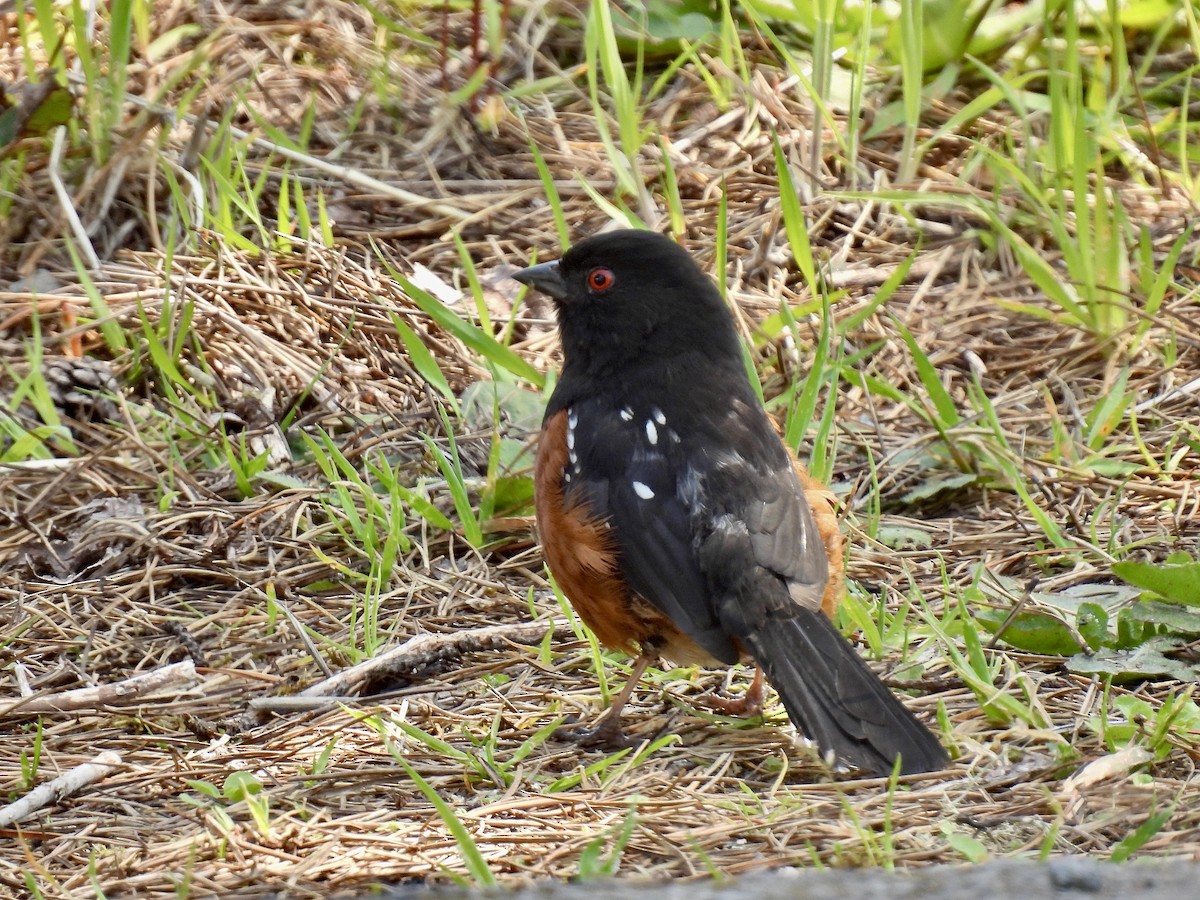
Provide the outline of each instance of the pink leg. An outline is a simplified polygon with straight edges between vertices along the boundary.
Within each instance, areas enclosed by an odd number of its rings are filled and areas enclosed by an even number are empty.
[[[764,693],[764,676],[761,668],[757,668],[752,682],[745,694],[738,698],[729,698],[714,696],[705,697],[699,704],[708,707],[729,716],[750,717],[761,715],[763,707]]]

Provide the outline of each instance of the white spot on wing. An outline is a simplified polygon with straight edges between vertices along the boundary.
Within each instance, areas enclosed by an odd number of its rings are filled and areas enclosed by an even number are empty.
[[[652,446],[657,444],[658,438],[658,434],[657,429],[653,420],[647,420],[645,424],[645,430],[647,439]]]
[[[645,484],[639,481],[635,481],[631,483],[634,490],[638,497],[644,500],[648,500],[653,499],[655,495],[652,489]]]
[[[666,425],[666,417],[662,410],[656,407],[652,409],[652,418],[660,425]]]
[[[573,408],[568,410],[568,427],[572,430],[576,428],[578,424],[578,417],[576,412]]]
[[[625,407],[620,410],[619,415],[622,420],[627,422],[633,420],[633,412],[629,407]]]

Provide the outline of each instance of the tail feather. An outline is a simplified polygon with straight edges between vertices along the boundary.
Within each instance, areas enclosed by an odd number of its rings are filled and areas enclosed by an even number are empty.
[[[897,757],[901,759],[900,773],[909,774],[941,770],[949,764],[948,756],[933,734],[908,710],[853,649],[824,614],[799,607],[794,617],[771,620],[742,639],[748,650],[777,691],[793,724],[824,753],[832,752],[838,760],[874,774],[890,774]]]

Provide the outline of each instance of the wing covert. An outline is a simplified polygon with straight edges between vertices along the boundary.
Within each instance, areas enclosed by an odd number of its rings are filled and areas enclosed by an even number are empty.
[[[696,557],[694,527],[696,513],[680,490],[679,473],[686,470],[682,441],[660,410],[606,409],[597,403],[584,402],[572,406],[568,413],[573,457],[564,476],[567,497],[584,501],[593,513],[609,522],[619,549],[621,570],[632,590],[663,612],[673,623],[715,658],[731,664],[739,659],[739,651],[719,621],[707,581]]]
[[[593,514],[609,522],[619,554],[622,575],[635,592],[660,610],[700,646],[721,661],[734,662],[739,654],[734,638],[765,619],[795,615],[794,604],[819,610],[829,573],[825,549],[789,456],[761,411],[735,400],[717,421],[710,416],[668,416],[657,408],[607,407],[598,402],[583,400],[568,409],[569,464],[563,478],[566,498],[584,501]]]

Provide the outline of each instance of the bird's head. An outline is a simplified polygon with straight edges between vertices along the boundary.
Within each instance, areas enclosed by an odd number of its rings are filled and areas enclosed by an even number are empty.
[[[740,360],[740,349],[731,315],[715,286],[685,250],[665,236],[643,230],[624,230],[594,235],[575,244],[557,261],[535,265],[518,272],[512,277],[550,296],[555,301],[567,364],[604,367],[627,366],[642,358],[667,359],[680,354],[704,354],[711,358]]]

